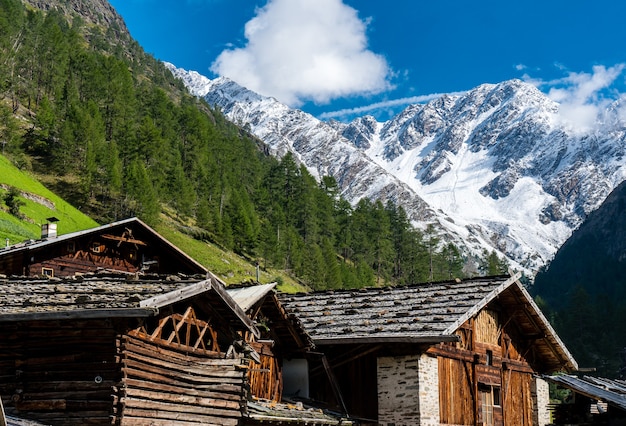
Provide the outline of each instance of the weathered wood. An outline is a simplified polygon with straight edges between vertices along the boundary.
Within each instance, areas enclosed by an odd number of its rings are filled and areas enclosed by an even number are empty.
[[[204,407],[199,407],[191,405],[174,404],[159,402],[146,401],[130,398],[125,398],[121,403],[125,406],[124,411],[125,415],[133,416],[137,412],[152,413],[155,418],[168,419],[177,419],[201,421],[206,417],[210,417],[213,419],[237,419],[242,417],[240,410],[234,410],[216,409]]]
[[[196,426],[200,425],[207,426],[236,426],[240,423],[238,419],[229,419],[218,417],[203,416],[202,420],[183,418],[187,416],[168,417],[164,418],[160,412],[132,409],[129,415],[124,417],[120,426]]]
[[[119,408],[118,417],[122,424],[149,424],[140,419],[157,421],[151,424],[237,424],[237,420],[242,414],[242,405],[244,401],[244,372],[238,369],[242,362],[240,358],[230,359],[224,358],[223,354],[218,358],[214,352],[207,356],[181,348],[173,342],[169,343],[161,339],[152,343],[150,335],[133,335],[120,338],[119,350],[119,359],[123,374],[122,385],[114,404]]]
[[[133,345],[134,347],[133,351],[144,354],[151,354],[155,351],[170,359],[178,359],[184,361],[190,361],[209,364],[220,365],[229,365],[233,363],[233,359],[229,359],[225,358],[225,354],[217,351],[190,351],[183,348],[172,346],[165,346],[161,345],[157,346],[145,336],[140,335],[136,331],[132,331],[129,335],[125,335],[122,339],[122,344]]]
[[[127,378],[125,382],[127,386],[125,390],[126,394],[132,395],[133,389],[140,390],[144,389],[162,392],[174,393],[180,395],[185,395],[194,397],[220,399],[228,401],[233,401],[240,402],[242,389],[238,386],[226,385],[218,385],[213,389],[201,389],[197,387],[188,387],[171,385],[133,379]]]
[[[121,402],[127,404],[128,399],[148,401],[153,401],[156,403],[167,403],[192,405],[196,407],[207,407],[212,408],[234,410],[239,411],[241,407],[240,401],[234,401],[224,400],[220,398],[210,398],[163,392],[159,392],[137,389],[129,387],[125,389],[126,397],[121,399]]]
[[[150,381],[158,383],[162,383],[173,386],[188,386],[202,390],[221,391],[221,392],[242,393],[242,384],[226,384],[221,381],[206,381],[198,380],[192,383],[175,378],[166,376],[162,376],[151,373],[148,373],[141,370],[127,370],[126,372],[128,377],[122,379],[125,381],[129,380],[129,376],[136,379],[142,379],[145,381]]]
[[[151,374],[155,377],[159,377],[163,380],[168,380],[165,378],[171,377],[187,381],[191,383],[220,383],[239,384],[243,383],[243,373],[227,371],[221,372],[217,371],[211,375],[202,373],[202,368],[190,368],[191,373],[187,373],[180,371],[170,370],[166,368],[153,367],[142,363],[130,360],[126,360],[122,362],[124,372],[130,376],[139,372]]]

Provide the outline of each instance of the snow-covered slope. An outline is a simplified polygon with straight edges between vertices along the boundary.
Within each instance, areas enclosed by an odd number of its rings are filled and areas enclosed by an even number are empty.
[[[493,85],[482,85],[461,96],[443,96],[427,104],[410,106],[388,122],[380,123],[367,115],[350,123],[326,122],[250,91],[225,78],[210,80],[196,73],[177,69],[170,65],[170,69],[183,80],[191,92],[218,106],[231,121],[248,128],[278,156],[290,151],[316,176],[331,175],[335,177],[345,198],[355,203],[362,197],[393,201],[403,206],[416,225],[436,224],[448,238],[476,253],[494,250],[506,255],[517,266],[532,273],[548,261],[569,236],[625,177],[625,125],[616,117],[600,131],[596,130],[584,134],[571,132],[558,118],[559,106],[531,85],[515,80]]]

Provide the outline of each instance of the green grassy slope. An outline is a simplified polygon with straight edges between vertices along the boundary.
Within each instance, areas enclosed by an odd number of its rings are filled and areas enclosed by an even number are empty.
[[[18,169],[5,157],[0,154],[0,239],[3,247],[7,238],[12,244],[31,239],[36,239],[40,237],[40,224],[45,223],[46,218],[53,217],[59,218],[58,229],[59,235],[95,227],[99,224],[84,214],[48,189],[32,176]],[[20,192],[19,200],[25,204],[20,207],[21,219],[10,214],[4,200],[6,194],[11,187],[17,188]]]
[[[97,222],[87,216],[48,189],[34,177],[18,169],[5,157],[0,154],[0,242],[4,248],[7,237],[12,244],[40,237],[40,225],[50,217],[58,218],[58,234],[65,234],[98,226]],[[257,280],[255,265],[231,252],[227,252],[214,245],[197,240],[179,230],[180,224],[164,216],[156,231],[229,284],[235,284]],[[262,283],[278,282],[281,291],[293,292],[307,290],[282,271],[266,271],[262,270],[259,277]],[[4,200],[5,195],[12,186],[20,190],[19,200],[25,203],[20,207],[21,219],[10,214]]]

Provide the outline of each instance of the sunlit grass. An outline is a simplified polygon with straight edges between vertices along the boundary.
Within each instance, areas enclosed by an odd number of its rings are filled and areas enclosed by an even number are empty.
[[[47,218],[54,217],[59,220],[58,229],[59,235],[91,228],[99,225],[94,220],[85,215],[48,189],[32,176],[16,167],[5,157],[0,154],[0,240],[4,243],[8,237],[11,244],[29,239],[39,239],[41,224],[46,222]],[[17,197],[23,204],[19,210],[22,217],[18,218],[9,214],[8,209],[4,201],[4,197],[10,187],[16,187],[21,193],[26,193],[28,197],[21,196]]]

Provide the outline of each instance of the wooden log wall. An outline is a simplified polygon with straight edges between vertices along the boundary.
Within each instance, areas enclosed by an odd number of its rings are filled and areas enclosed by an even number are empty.
[[[33,263],[28,266],[28,275],[33,276],[43,275],[43,269],[53,269],[53,276],[58,277],[62,277],[71,276],[83,272],[94,272],[99,268],[109,269],[127,272],[137,272],[138,266],[123,258],[119,257],[119,253],[109,253],[109,251],[101,253],[92,253],[88,251],[78,250],[76,252],[62,255],[49,259],[45,259],[40,262]]]
[[[259,354],[261,360],[260,364],[252,360],[248,363],[248,379],[252,396],[273,401],[280,402],[282,395],[283,384],[282,377],[282,372],[278,360],[272,351],[270,343],[254,342],[250,342],[251,347]]]
[[[0,392],[7,414],[40,421],[45,424],[60,425],[110,425],[112,420],[112,390],[118,383],[120,376],[115,360],[115,330],[110,321],[91,320],[69,321],[36,321],[16,323],[5,323],[0,326]]]
[[[115,413],[121,425],[146,426],[171,425],[237,425],[242,415],[245,393],[244,387],[245,373],[241,358],[226,358],[223,353],[205,351],[203,354],[186,352],[174,346],[169,347],[151,342],[138,336],[123,335],[119,341],[119,361],[122,366],[122,382],[116,396]]]

